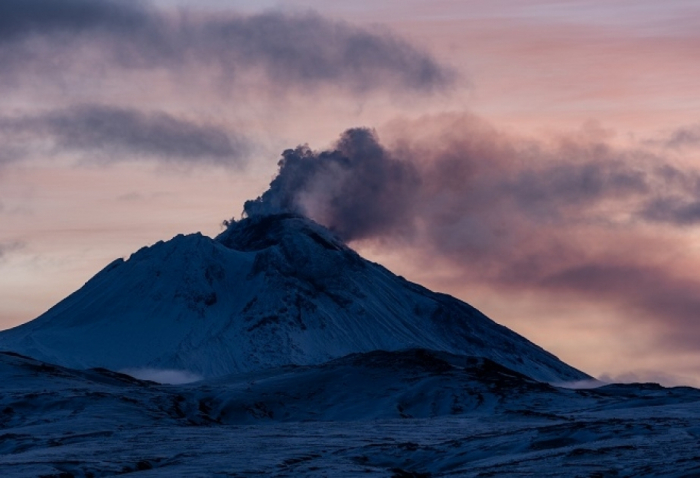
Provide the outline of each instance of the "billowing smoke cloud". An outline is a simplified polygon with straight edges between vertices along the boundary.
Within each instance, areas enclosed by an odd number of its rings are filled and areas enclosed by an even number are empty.
[[[427,257],[447,259],[443,262],[457,269],[465,284],[489,285],[500,290],[519,290],[595,301],[624,309],[632,321],[655,325],[655,340],[663,346],[697,350],[699,340],[700,280],[687,274],[687,241],[680,237],[696,221],[697,209],[693,205],[700,200],[700,174],[693,170],[677,168],[647,150],[615,147],[595,135],[583,133],[546,142],[518,139],[501,133],[477,119],[446,115],[397,125],[393,130],[391,146],[383,146],[374,132],[362,128],[346,131],[332,151],[312,152],[307,146],[284,152],[279,173],[263,196],[245,204],[245,215],[281,210],[300,212],[333,229],[347,240],[375,240],[411,243]]]
[[[187,121],[162,112],[142,112],[138,110],[96,105],[82,105],[38,115],[0,118],[0,135],[3,139],[3,145],[0,149],[0,163],[22,159],[31,153],[31,144],[48,143],[49,153],[78,153],[93,162],[118,162],[144,158],[173,163],[194,164],[206,163],[229,166],[239,165],[249,150],[246,141],[218,126]]]
[[[335,150],[316,153],[305,146],[285,151],[279,163],[280,172],[270,185],[270,189],[256,200],[246,202],[244,208],[247,215],[293,211],[315,218],[348,240],[384,235],[408,228],[412,220],[411,213],[412,193],[421,186],[417,169],[412,163],[395,159],[378,142],[374,133],[367,129],[352,129],[345,132],[337,143]]]
[[[19,81],[27,70],[55,75],[74,69],[85,71],[94,76],[100,68],[111,67],[143,70],[179,72],[184,66],[196,66],[218,72],[226,83],[243,74],[253,72],[261,73],[271,84],[281,87],[309,88],[324,84],[361,91],[379,88],[389,92],[398,89],[431,91],[449,86],[454,75],[450,69],[440,64],[427,53],[388,33],[369,31],[326,19],[312,13],[300,14],[269,13],[250,16],[208,15],[183,12],[172,14],[150,7],[148,3],[107,0],[4,0],[0,6],[0,81]]]
[[[659,164],[660,159],[644,151],[618,151],[604,143],[568,140],[554,146],[506,137],[471,117],[454,130],[453,136],[441,143],[412,142],[400,137],[392,150],[381,145],[375,132],[364,127],[345,131],[332,150],[315,152],[307,146],[285,151],[279,163],[279,173],[262,196],[245,204],[244,211],[247,215],[284,211],[295,211],[312,217],[338,232],[348,241],[397,233],[414,233],[420,225],[425,231],[440,230],[447,224],[478,217],[482,226],[510,213],[534,224],[568,224],[595,221],[604,222],[639,219],[650,221],[670,221],[669,215],[653,214],[654,209],[674,198],[690,201],[700,198],[700,175],[695,172],[683,172],[665,163]],[[492,248],[499,228],[495,223],[485,229],[474,223],[486,235],[485,240]],[[479,240],[468,242],[475,248]]]

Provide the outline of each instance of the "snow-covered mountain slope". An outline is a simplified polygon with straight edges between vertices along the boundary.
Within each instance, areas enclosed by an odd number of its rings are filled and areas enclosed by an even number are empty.
[[[566,476],[665,477],[698,476],[697,439],[700,434],[700,390],[683,387],[668,389],[652,384],[611,385],[589,390],[563,389],[537,382],[486,359],[462,357],[440,352],[411,350],[394,352],[378,351],[353,355],[320,365],[294,366],[217,378],[187,385],[165,386],[138,380],[105,370],[74,370],[7,353],[0,353],[0,477],[28,476],[94,478],[135,473],[139,476],[320,476],[349,477],[534,476],[553,477]]]
[[[409,282],[360,257],[320,225],[296,214],[250,217],[231,224],[216,240],[197,234],[177,237],[140,250],[127,259],[114,261],[79,290],[33,321],[0,334],[0,348],[73,368],[103,367],[115,370],[147,368],[186,370],[207,377],[266,369],[291,364],[317,364],[353,353],[420,348],[486,358],[541,381],[579,380],[587,376],[508,329],[493,322],[468,304]]]

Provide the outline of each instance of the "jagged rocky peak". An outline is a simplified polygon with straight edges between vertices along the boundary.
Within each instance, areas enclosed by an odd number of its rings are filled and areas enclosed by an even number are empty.
[[[340,251],[349,251],[348,247],[329,230],[306,217],[295,213],[279,213],[264,215],[255,215],[236,221],[231,221],[225,231],[215,239],[228,248],[246,252],[259,251],[277,245],[292,241],[296,242],[303,238],[307,238],[326,249]]]

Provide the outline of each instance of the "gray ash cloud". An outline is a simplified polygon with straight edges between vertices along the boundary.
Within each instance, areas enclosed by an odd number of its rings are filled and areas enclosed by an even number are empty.
[[[501,133],[482,121],[447,116],[406,123],[388,146],[381,143],[374,131],[360,128],[344,132],[334,147],[327,151],[312,151],[307,145],[285,151],[279,164],[279,172],[266,192],[245,204],[244,213],[249,215],[288,211],[304,214],[338,233],[345,240],[376,240],[386,244],[409,244],[425,263],[437,258],[458,271],[465,284],[474,283],[516,291],[526,291],[593,300],[626,310],[641,323],[655,322],[658,332],[656,339],[666,345],[693,349],[700,339],[696,326],[700,283],[668,258],[684,256],[684,243],[671,238],[699,222],[700,173],[692,168],[681,168],[645,149],[614,147],[604,139],[577,134],[552,142],[518,139]],[[444,132],[434,136],[424,131]]]
[[[346,130],[331,151],[314,152],[306,146],[285,150],[279,163],[279,173],[270,185],[270,189],[257,199],[245,202],[244,210],[247,215],[294,212],[309,216],[333,230],[346,240],[360,239],[394,233],[410,225],[413,197],[420,184],[418,172],[412,163],[396,159],[380,145],[373,131],[363,128]]]

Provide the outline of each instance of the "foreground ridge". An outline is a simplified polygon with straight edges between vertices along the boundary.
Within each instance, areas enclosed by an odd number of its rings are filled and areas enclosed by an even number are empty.
[[[186,385],[166,386],[101,369],[74,370],[11,353],[0,353],[0,475],[4,477],[47,476],[100,477],[141,471],[150,476],[378,476],[382,477],[583,476],[698,476],[700,463],[695,455],[700,391],[686,387],[664,388],[654,384],[609,385],[587,390],[563,389],[539,382],[489,360],[418,349],[392,352],[378,351],[352,355],[318,365],[293,366],[216,378]]]

